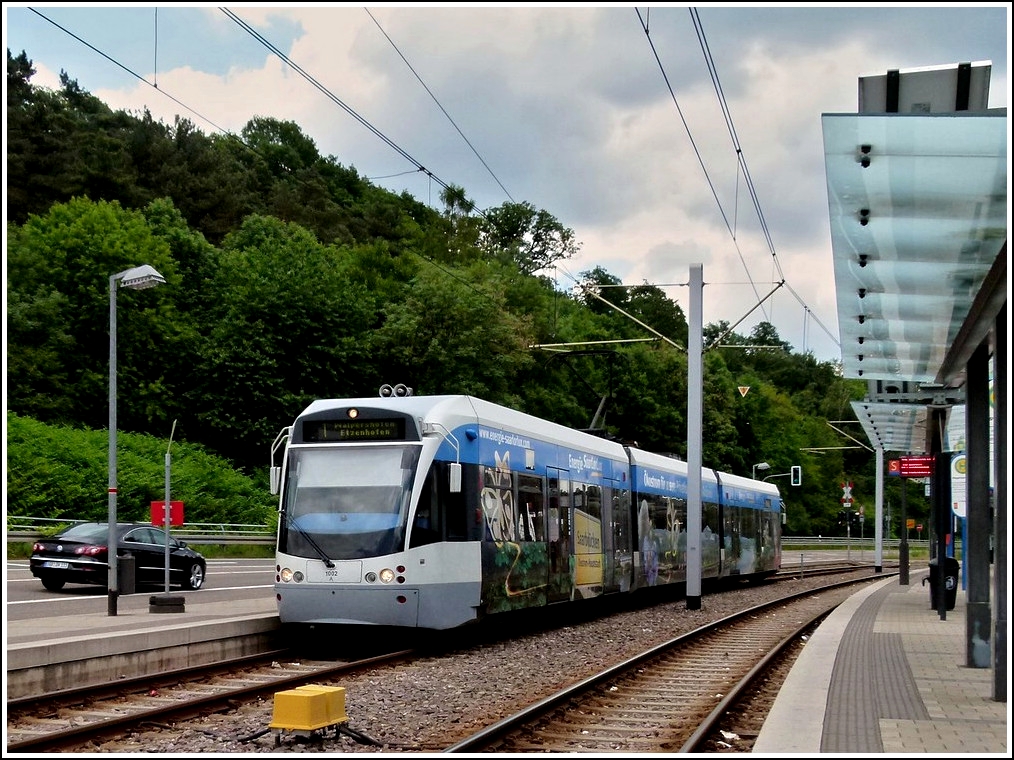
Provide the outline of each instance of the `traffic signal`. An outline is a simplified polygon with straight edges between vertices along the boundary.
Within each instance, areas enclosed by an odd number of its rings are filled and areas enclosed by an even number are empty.
[[[792,486],[801,486],[801,466],[795,465],[791,466],[790,473],[790,482]]]

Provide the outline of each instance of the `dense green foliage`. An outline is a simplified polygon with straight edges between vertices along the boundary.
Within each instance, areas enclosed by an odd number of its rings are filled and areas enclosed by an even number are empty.
[[[233,465],[196,444],[172,442],[142,433],[118,433],[117,513],[121,520],[147,521],[151,516],[151,502],[164,500],[167,451],[169,455],[170,500],[183,502],[187,523],[273,524],[276,509],[263,475],[259,478],[248,477],[233,469]],[[108,431],[49,425],[7,412],[8,514],[53,519],[105,520],[108,514],[107,477]]]
[[[175,429],[173,495],[188,504],[188,522],[255,522],[272,519],[265,478],[271,442],[316,397],[374,396],[382,383],[405,383],[417,394],[468,393],[577,428],[593,428],[648,449],[686,457],[687,323],[682,308],[656,286],[596,288],[621,283],[604,269],[583,273],[585,285],[577,295],[561,291],[542,272],[580,249],[573,232],[547,212],[522,202],[477,211],[461,187],[444,190],[442,211],[375,186],[318,148],[295,124],[257,117],[238,136],[204,135],[182,118],[171,125],[111,110],[64,75],[58,92],[34,87],[30,60],[8,54],[7,295],[7,513],[54,517],[103,515],[106,507],[110,278],[139,264],[151,264],[167,284],[140,292],[117,288],[118,476],[123,510],[140,510],[163,493],[163,463],[170,432]],[[853,419],[850,401],[863,397],[864,385],[842,379],[837,366],[793,351],[766,322],[744,337],[721,324],[705,328],[703,463],[745,476],[757,462],[768,461],[787,504],[789,533],[836,535],[841,481],[848,479],[872,518],[875,471],[871,451],[850,444],[827,423]],[[787,484],[791,465],[803,467],[802,487]],[[544,344],[574,344],[566,353],[532,348]],[[913,496],[909,516],[926,508]]]

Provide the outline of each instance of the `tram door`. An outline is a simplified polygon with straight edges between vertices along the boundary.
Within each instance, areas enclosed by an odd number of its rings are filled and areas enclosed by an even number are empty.
[[[571,523],[572,495],[569,471],[547,468],[549,497],[546,507],[546,537],[549,555],[549,570],[547,599],[549,603],[571,599],[573,590]]]
[[[619,487],[619,483],[613,482],[611,508],[609,520],[611,539],[610,545],[611,551],[607,560],[606,591],[630,591],[633,574],[633,553],[631,523],[630,496],[628,491]]]

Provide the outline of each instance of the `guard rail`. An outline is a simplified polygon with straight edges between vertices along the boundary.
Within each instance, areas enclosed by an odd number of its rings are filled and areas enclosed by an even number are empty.
[[[185,523],[181,526],[173,527],[170,531],[171,535],[190,544],[273,545],[276,537],[274,527],[252,524],[200,523]],[[8,516],[6,524],[6,543],[32,542],[79,521],[48,518],[36,518],[17,516]]]

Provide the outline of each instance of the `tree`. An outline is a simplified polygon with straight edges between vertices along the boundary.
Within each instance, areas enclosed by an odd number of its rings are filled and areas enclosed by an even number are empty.
[[[171,126],[153,121],[147,109],[127,137],[139,184],[146,189],[148,202],[161,197],[169,197],[187,223],[212,243],[219,244],[227,233],[237,228],[247,214],[260,209],[264,203],[263,194],[257,192],[253,174],[228,147],[231,137],[207,136],[195,127],[189,120],[177,117]]]
[[[467,269],[450,272],[433,267],[422,266],[402,302],[389,302],[385,308],[385,321],[375,336],[379,362],[390,371],[389,383],[403,383],[423,394],[466,393],[501,403],[517,403],[517,375],[532,363],[528,348],[532,341],[529,319],[514,312],[505,297],[504,277],[510,274],[504,266],[493,263],[478,263]]]
[[[454,185],[449,185],[440,192],[440,199],[445,207],[445,215],[450,218],[455,219],[464,217],[474,213],[475,207],[474,203],[467,198],[467,194],[464,188]]]
[[[751,332],[750,341],[751,344],[768,348],[780,348],[791,352],[791,346],[787,343],[781,340],[776,329],[770,322],[762,321],[755,326]]]
[[[509,202],[485,212],[479,226],[479,245],[489,256],[502,261],[512,261],[523,274],[531,274],[550,267],[556,262],[572,257],[579,249],[573,230],[565,227],[554,217],[544,210],[536,210],[533,204]]]
[[[321,157],[313,140],[305,135],[296,123],[264,117],[253,117],[241,131],[242,139],[249,148],[260,156],[269,171],[275,178],[296,173],[301,169],[312,166]]]
[[[7,253],[8,303],[13,306],[8,323],[8,409],[21,414],[36,415],[42,420],[98,427],[107,426],[109,350],[109,277],[139,264],[150,264],[165,277],[168,285],[145,292],[122,290],[118,295],[117,365],[120,426],[125,430],[140,430],[148,423],[165,420],[164,377],[179,354],[173,331],[178,316],[168,293],[180,281],[167,244],[154,236],[141,213],[122,209],[119,204],[77,199],[53,206],[45,216],[34,216],[21,228],[9,224]]]
[[[616,313],[608,304],[612,304],[625,311],[628,307],[628,289],[622,285],[622,280],[600,266],[580,273],[582,283],[580,299],[593,313],[612,315]]]
[[[6,191],[7,219],[20,224],[25,222],[31,213],[44,214],[54,202],[64,202],[75,196],[87,194],[90,178],[98,175],[100,155],[91,148],[98,138],[94,128],[94,108],[84,109],[73,107],[68,101],[68,94],[74,94],[78,105],[84,103],[80,91],[63,74],[64,90],[57,92],[32,86],[29,81],[36,71],[24,52],[16,59],[7,50],[8,61]],[[113,155],[119,153],[114,146]]]
[[[444,218],[449,226],[445,246],[446,258],[450,263],[461,264],[478,259],[481,253],[478,244],[480,232],[480,219],[474,214],[475,208],[474,203],[468,199],[464,188],[450,184],[441,192],[440,197],[444,205]]]
[[[191,398],[203,442],[246,466],[263,460],[267,446],[280,429],[314,398],[362,395],[370,361],[370,344],[364,338],[376,321],[373,296],[349,277],[351,257],[342,249],[321,245],[306,229],[268,217],[248,217],[241,228],[227,237],[212,280],[204,285],[217,299],[207,310]]]
[[[628,312],[659,333],[685,348],[687,345],[689,329],[684,312],[677,303],[669,299],[660,288],[646,284],[631,288],[628,295]]]
[[[529,203],[511,203],[477,214],[462,187],[446,186],[439,212],[407,193],[392,194],[327,156],[294,123],[262,118],[251,119],[242,135],[205,135],[184,118],[169,125],[109,109],[65,74],[56,92],[30,85],[35,70],[24,52],[15,59],[8,50],[7,192],[7,353],[9,410],[97,430],[106,426],[108,355],[108,277],[140,263],[150,263],[168,279],[167,285],[145,293],[123,290],[119,297],[119,422],[122,429],[164,436],[177,419],[176,439],[200,442],[246,467],[260,465],[275,434],[313,397],[372,395],[382,382],[401,381],[423,392],[470,392],[578,429],[594,423],[611,435],[686,457],[686,356],[654,334],[686,346],[687,322],[679,305],[649,283],[628,287],[601,267],[584,273],[589,289],[566,294],[543,271],[578,251],[573,232]],[[863,398],[865,384],[841,379],[840,367],[797,354],[764,322],[744,338],[723,322],[705,326],[704,464],[744,476],[758,460],[783,468],[800,463],[807,473],[791,504],[789,530],[825,519],[843,472],[860,485],[874,478],[871,454],[860,449],[809,456],[802,449],[842,444],[826,421],[852,419],[850,402]],[[585,346],[565,354],[553,343]]]

